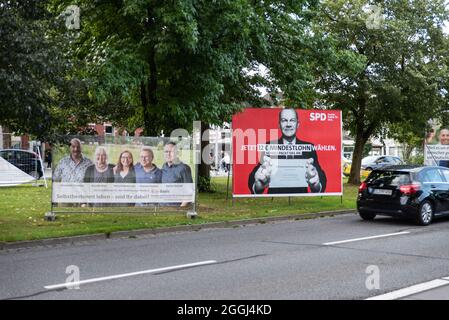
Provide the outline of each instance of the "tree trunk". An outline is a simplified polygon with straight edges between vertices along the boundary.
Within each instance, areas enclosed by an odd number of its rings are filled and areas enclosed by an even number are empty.
[[[357,119],[355,136],[355,143],[353,157],[351,166],[351,170],[348,182],[349,184],[360,185],[360,175],[361,163],[363,156],[364,147],[368,139],[370,138],[372,131],[371,127],[367,127],[365,121],[365,113],[367,101],[366,94],[366,78],[364,73],[362,73],[360,81],[361,85],[359,91],[359,96],[357,100],[357,109],[353,113],[355,119]]]
[[[415,147],[414,146],[407,143],[404,143],[403,146],[403,152],[402,157],[405,163],[409,163],[411,159],[411,155]]]
[[[148,136],[148,131],[150,123],[149,122],[149,105],[147,95],[147,91],[146,86],[144,81],[142,81],[140,87],[140,94],[141,102],[143,110],[144,122],[143,134],[144,136]]]
[[[198,190],[201,192],[208,192],[212,191],[210,177],[210,165],[201,159],[199,166],[198,175],[199,179],[198,180]],[[201,122],[201,156],[204,149],[209,154],[209,133],[210,125],[207,123]],[[207,131],[207,134],[204,133]]]
[[[156,48],[154,43],[149,43],[147,61],[149,69],[149,74],[147,78],[147,86],[143,81],[141,84],[141,94],[144,122],[144,135],[147,136],[158,135],[158,130],[154,127],[155,119],[151,116],[156,114],[157,100],[157,67],[155,57],[156,59]],[[153,8],[150,6],[147,7],[147,18],[144,23],[144,27],[147,33],[152,33],[155,27],[155,23],[153,17]]]
[[[157,68],[155,58],[155,48],[156,47],[152,46],[149,52],[149,61],[148,59],[149,67],[149,72],[150,72],[148,80],[148,91],[147,89],[148,97],[148,104],[147,109],[144,113],[145,133],[147,136],[160,134],[155,126],[155,118],[151,116],[157,114],[156,110],[158,101],[157,98]]]
[[[366,143],[368,139],[361,130],[357,130],[354,151],[352,160],[350,176],[348,182],[350,184],[359,185],[360,183],[360,178],[361,162],[363,155],[363,150]]]

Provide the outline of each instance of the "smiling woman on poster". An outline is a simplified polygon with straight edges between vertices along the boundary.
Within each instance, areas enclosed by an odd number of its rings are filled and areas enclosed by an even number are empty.
[[[116,166],[114,172],[114,183],[136,183],[136,177],[133,162],[133,157],[130,151],[123,151],[120,155]]]
[[[296,135],[300,125],[296,110],[287,108],[280,111],[279,116],[279,124],[282,134],[279,140],[267,142],[267,150],[274,150],[275,152],[266,151],[262,155],[262,163],[259,163],[251,172],[248,179],[248,186],[252,194],[262,194],[267,188],[269,194],[286,194],[305,193],[309,192],[316,193],[321,193],[325,192],[327,179],[325,173],[320,166],[317,155],[312,143],[299,140]],[[277,150],[284,150],[278,153]]]

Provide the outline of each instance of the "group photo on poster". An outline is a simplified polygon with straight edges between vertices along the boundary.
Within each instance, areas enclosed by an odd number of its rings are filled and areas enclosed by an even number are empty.
[[[194,179],[194,167],[192,143],[189,138],[177,143],[166,138],[128,137],[117,139],[110,137],[109,141],[103,137],[81,136],[69,138],[68,145],[61,145],[53,147],[53,156],[55,163],[52,179],[53,203],[81,203],[139,205],[160,203],[184,206],[194,201],[195,190]]]
[[[234,196],[283,196],[340,195],[342,191],[342,185],[340,164],[341,158],[341,111],[322,111],[302,110],[289,108],[281,109],[248,109],[233,117],[233,140],[234,160],[233,192]]]
[[[436,124],[434,124],[427,134],[425,141],[425,153],[424,151],[426,165],[436,165],[445,167],[449,167],[449,126],[443,126]]]

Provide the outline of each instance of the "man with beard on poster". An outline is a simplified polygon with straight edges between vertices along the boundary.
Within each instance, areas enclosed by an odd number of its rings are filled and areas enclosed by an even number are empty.
[[[60,160],[58,165],[54,171],[52,178],[53,182],[61,182],[82,183],[84,180],[85,173],[88,167],[92,165],[92,161],[83,155],[82,150],[82,146],[81,142],[78,138],[74,138],[70,140],[70,155],[66,156]]]
[[[262,155],[262,161],[252,171],[249,176],[248,182],[248,186],[252,194],[262,194],[268,188],[268,194],[278,194],[315,193],[321,193],[325,192],[326,186],[326,177],[325,173],[320,166],[317,155],[312,143],[301,140],[297,138],[296,133],[300,126],[298,115],[295,109],[287,108],[280,111],[279,116],[279,126],[283,135],[276,141],[271,141],[267,143],[268,147],[278,148],[286,151],[280,154],[272,154],[268,151]]]

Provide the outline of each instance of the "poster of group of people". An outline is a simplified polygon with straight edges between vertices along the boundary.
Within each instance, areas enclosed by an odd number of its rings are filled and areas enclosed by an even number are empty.
[[[341,153],[342,141],[342,115],[340,110],[313,110],[269,108],[260,109],[248,108],[233,117],[233,196],[238,197],[309,196],[342,195]]]
[[[436,165],[440,166],[449,167],[449,126],[443,126],[436,124],[434,124],[431,130],[427,134],[425,142],[425,153],[424,151],[426,165]]]
[[[141,206],[159,204],[185,206],[193,202],[195,198],[194,169],[194,151],[192,145],[192,139],[185,138],[176,142],[165,138],[80,136],[67,138],[67,143],[53,146],[53,153],[54,166],[52,178],[52,202],[57,205],[66,203],[79,204],[105,204]]]

